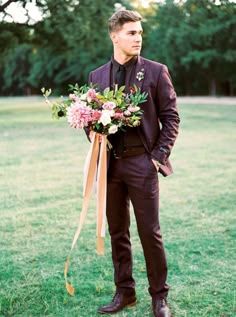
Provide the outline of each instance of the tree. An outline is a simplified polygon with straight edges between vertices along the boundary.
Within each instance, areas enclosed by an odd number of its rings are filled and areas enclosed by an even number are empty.
[[[187,73],[180,61],[181,56],[187,48],[188,42],[183,41],[179,31],[180,25],[184,23],[185,16],[182,2],[178,5],[169,0],[161,4],[156,4],[154,8],[155,14],[148,18],[150,29],[148,32],[144,47],[144,55],[152,59],[168,65],[171,75],[178,93],[183,94],[186,90],[190,94],[189,82],[187,79],[191,74]]]
[[[235,83],[235,65],[236,49],[235,44],[236,24],[235,20],[236,8],[235,4],[227,0],[221,1],[217,6],[214,0],[192,0],[182,1],[177,4],[172,0],[168,0],[165,4],[156,7],[156,13],[152,21],[152,30],[149,35],[148,42],[149,47],[147,51],[154,58],[168,65],[177,83],[178,90],[182,93],[192,94],[201,93],[214,95],[224,85],[229,86],[228,90],[232,95]],[[209,87],[208,92],[204,87]]]
[[[107,29],[107,20],[119,5],[114,0],[9,0],[0,3],[0,17],[2,13],[3,20],[0,24],[0,94],[35,92],[39,93],[42,86],[51,87],[55,93],[67,92],[68,84],[77,82],[81,84],[87,81],[89,71],[106,62],[112,53],[112,48]],[[236,71],[235,67],[236,49],[236,4],[226,0],[182,0],[177,3],[173,0],[166,0],[166,2],[151,1],[153,5],[143,10],[140,5],[137,9],[144,17],[143,25],[144,29],[143,55],[168,65],[178,94],[235,94],[236,88]],[[3,19],[9,14],[8,8],[13,3],[17,3],[26,9],[28,19],[23,23],[10,23]],[[42,19],[34,24],[30,16],[29,5],[35,2],[42,13]],[[120,6],[128,7],[141,1],[133,1],[122,0]]]
[[[26,50],[29,58],[30,48],[28,43],[29,33],[28,27],[24,25],[2,22],[0,25],[0,48],[1,46],[0,55],[0,83],[1,91],[7,94],[21,93],[22,91],[26,92],[23,82],[24,84],[27,80],[27,74],[26,65],[23,59],[26,58]]]
[[[216,95],[217,91],[217,83],[222,82],[222,73],[225,79],[229,82],[230,86],[233,86],[232,76],[227,76],[229,69],[235,70],[236,48],[235,36],[236,32],[236,23],[235,18],[236,12],[236,8],[235,4],[228,1],[222,1],[217,6],[213,0],[202,1],[190,0],[186,2],[185,8],[187,16],[186,23],[189,31],[191,43],[191,49],[183,56],[181,60],[184,65],[187,66],[194,64],[196,66],[200,64],[208,78],[209,88],[209,95]],[[225,65],[223,70],[221,65]]]
[[[87,81],[88,73],[91,69],[103,64],[111,54],[111,46],[107,29],[107,18],[113,13],[115,1],[107,1],[99,0],[95,2],[91,0],[82,0],[78,2],[60,0],[56,2],[49,0],[47,3],[49,16],[35,26],[34,43],[37,48],[31,79],[35,82],[38,77],[38,72],[41,70],[47,78],[51,77],[51,81],[53,85],[58,87],[63,83],[75,82],[83,83]],[[44,53],[47,52],[48,58]]]
[[[98,0],[95,2],[92,0],[82,0],[78,1],[74,0],[56,0],[46,0],[42,9],[45,14],[44,19],[29,27],[30,30],[27,43],[31,45],[30,66],[28,70],[27,80],[33,88],[37,88],[39,92],[42,86],[50,85],[55,91],[63,91],[67,90],[67,84],[77,82],[81,84],[87,81],[88,73],[91,69],[103,64],[108,59],[111,54],[111,45],[108,34],[107,25],[107,19],[114,11],[116,1],[104,0]]]

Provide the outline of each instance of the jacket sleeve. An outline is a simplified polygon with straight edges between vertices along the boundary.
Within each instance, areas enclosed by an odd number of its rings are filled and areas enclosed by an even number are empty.
[[[178,133],[179,124],[180,120],[178,112],[176,94],[173,86],[171,80],[168,69],[165,65],[162,65],[157,85],[157,105],[158,115],[161,127],[160,134],[156,144],[153,149],[151,153],[152,158],[156,160],[165,165],[177,137]]]

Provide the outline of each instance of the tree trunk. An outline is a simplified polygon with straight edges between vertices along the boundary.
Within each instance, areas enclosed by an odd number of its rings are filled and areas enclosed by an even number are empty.
[[[229,94],[230,96],[234,96],[234,86],[232,81],[230,81],[229,84]]]
[[[216,81],[215,77],[211,77],[209,87],[209,92],[210,96],[216,96]]]

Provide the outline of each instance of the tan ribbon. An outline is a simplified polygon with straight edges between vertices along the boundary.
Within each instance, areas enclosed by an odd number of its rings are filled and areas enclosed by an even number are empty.
[[[77,230],[75,234],[67,260],[65,264],[64,271],[64,275],[66,283],[66,289],[70,295],[74,295],[74,288],[68,283],[67,278],[67,274],[70,261],[70,256],[73,249],[77,241],[81,231],[85,218],[88,206],[89,201],[93,187],[94,181],[97,175],[97,253],[100,255],[104,254],[105,221],[106,201],[107,181],[106,183],[107,165],[107,136],[94,133],[91,146],[86,159],[85,170],[84,189],[83,196],[84,194],[82,209],[80,216]]]

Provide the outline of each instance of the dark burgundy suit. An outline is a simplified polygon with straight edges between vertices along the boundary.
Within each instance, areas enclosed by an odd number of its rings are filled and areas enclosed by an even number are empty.
[[[134,208],[138,231],[145,257],[149,284],[149,292],[153,298],[166,297],[169,288],[166,283],[167,267],[164,249],[159,224],[159,191],[158,178],[155,167],[151,159],[155,159],[162,164],[159,171],[162,175],[167,176],[172,173],[172,168],[168,158],[170,154],[178,133],[179,118],[176,101],[176,95],[166,66],[143,58],[139,56],[136,64],[135,74],[142,71],[144,78],[140,81],[135,77],[134,84],[149,94],[147,101],[141,105],[143,112],[141,124],[138,129],[139,136],[146,150],[146,153],[117,160],[118,159],[110,158],[108,174],[107,213],[108,226],[111,239],[115,283],[118,290],[125,293],[134,290],[135,284],[132,274],[132,259],[129,229],[130,224],[129,205],[130,199]],[[90,73],[89,82],[97,85],[101,91],[110,86],[111,61]]]

